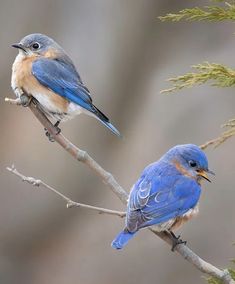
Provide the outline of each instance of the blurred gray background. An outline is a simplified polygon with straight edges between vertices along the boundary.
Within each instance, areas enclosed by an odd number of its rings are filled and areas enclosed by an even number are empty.
[[[0,43],[1,47],[0,66],[1,104],[0,177],[1,181],[0,200],[0,281],[5,284],[46,283],[54,284],[71,283],[87,284],[152,283],[204,283],[200,272],[175,253],[163,242],[148,231],[142,230],[124,250],[117,252],[110,247],[111,240],[122,229],[124,220],[111,216],[101,215],[82,209],[66,209],[65,204],[60,198],[42,189],[36,189],[8,173],[5,168],[13,163],[24,174],[42,179],[73,199],[85,203],[120,210],[126,209],[91,170],[74,160],[56,144],[49,143],[40,124],[29,110],[4,103],[4,97],[14,97],[10,86],[11,66],[17,53],[9,46],[30,33],[38,32],[48,34],[61,44],[74,61],[85,83],[93,94],[95,104],[109,116],[114,124],[124,135],[124,139],[118,139],[94,119],[82,115],[62,126],[63,133],[77,145],[91,154],[105,169],[109,170],[128,191],[146,165],[156,160],[173,145],[191,142],[199,145],[219,135],[221,124],[235,115],[234,107],[235,98],[233,89],[221,89],[205,86],[185,90],[169,95],[159,95],[160,90],[170,86],[165,79],[189,71],[189,66],[205,61],[222,63],[234,66],[235,27],[233,23],[161,23],[156,17],[184,8],[209,4],[207,1],[126,0],[40,0],[0,0]],[[235,163],[233,138],[219,148],[207,150],[210,166],[217,174],[211,184],[204,184],[199,216],[181,229],[181,233],[192,249],[202,257],[220,267],[226,267],[235,253],[232,244],[235,240],[234,173]]]

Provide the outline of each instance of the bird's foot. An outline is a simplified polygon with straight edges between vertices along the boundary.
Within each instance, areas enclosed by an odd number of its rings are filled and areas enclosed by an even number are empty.
[[[61,129],[58,127],[60,123],[59,119],[54,125],[54,127],[56,130],[56,135],[60,134],[61,133]]]
[[[46,128],[43,129],[47,132],[45,133],[48,138],[50,142],[55,142],[54,135],[53,135],[50,133],[49,132]],[[54,129],[55,127],[56,131],[55,135],[58,135],[61,131],[61,130],[58,126],[60,123],[60,121],[58,121],[54,124]]]
[[[27,96],[29,95],[22,94],[20,97],[21,105],[24,107],[28,107],[31,102],[32,98],[32,96]]]
[[[170,235],[172,240],[172,246],[171,251],[175,252],[174,251],[177,246],[177,245],[181,244],[185,244],[186,246],[187,242],[188,241],[183,241],[180,237],[182,236],[178,235],[180,236],[176,236],[172,231],[170,231]]]
[[[58,127],[60,123],[60,120],[58,120],[54,125],[55,129],[56,128],[58,132],[57,134],[59,134],[61,131],[62,130]]]
[[[45,134],[48,138],[50,142],[55,142],[54,135],[51,135],[47,129],[45,128],[44,127],[45,133]]]

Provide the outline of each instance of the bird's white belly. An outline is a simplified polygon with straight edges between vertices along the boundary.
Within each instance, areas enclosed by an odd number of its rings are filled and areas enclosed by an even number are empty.
[[[194,208],[192,208],[186,212],[186,213],[181,216],[174,218],[171,219],[167,221],[157,225],[152,226],[154,230],[158,231],[159,232],[174,229],[172,230],[177,229],[186,222],[192,218],[198,215],[199,211],[199,208],[197,204]]]
[[[78,105],[72,102],[69,102],[66,111],[63,111],[60,107],[60,106],[55,104],[50,98],[50,97],[40,93],[35,93],[31,94],[36,98],[42,107],[45,113],[46,113],[51,117],[62,122],[64,122],[75,117],[75,116],[80,114],[85,111],[84,110],[84,109]]]
[[[86,112],[85,111],[83,108],[76,104],[72,102],[70,102],[68,106],[68,111],[67,111],[70,116],[73,117],[82,113],[82,112]]]
[[[16,79],[17,74],[16,69],[17,69],[17,65],[20,64],[20,63],[22,59],[23,58],[21,54],[18,54],[16,57],[14,62],[12,66],[12,71],[11,82],[11,86],[14,92],[17,97],[20,97],[21,93],[20,95],[20,90],[18,85],[17,84],[17,79],[16,81],[17,77]]]
[[[52,113],[62,113],[62,112],[60,107],[54,103],[52,101],[49,96],[41,93],[33,92],[32,95],[41,105],[47,112]]]
[[[67,119],[70,119],[77,115],[81,114],[85,114],[93,117],[97,119],[97,117],[93,113],[78,105],[72,102],[70,102],[68,106],[68,110],[67,112],[68,116]]]
[[[152,226],[154,230],[158,231],[159,232],[170,230],[170,229],[175,222],[176,218],[172,218],[174,219],[171,219],[163,223],[156,225]]]

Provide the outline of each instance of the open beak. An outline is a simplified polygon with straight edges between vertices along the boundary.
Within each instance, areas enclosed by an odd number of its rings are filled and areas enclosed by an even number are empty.
[[[212,181],[209,179],[207,174],[209,173],[210,174],[214,175],[216,174],[212,171],[208,169],[209,170],[198,170],[198,176],[199,176],[205,179],[210,182]]]
[[[215,173],[212,171],[208,169],[207,172],[208,173],[215,176]]]
[[[12,44],[11,46],[15,48],[23,50],[24,52],[28,52],[26,50],[21,43],[16,43],[18,44]]]

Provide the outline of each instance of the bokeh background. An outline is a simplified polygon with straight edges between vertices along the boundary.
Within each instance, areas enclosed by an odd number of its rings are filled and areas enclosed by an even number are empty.
[[[5,168],[14,163],[19,171],[27,175],[42,179],[73,199],[85,203],[120,210],[126,209],[91,170],[74,160],[56,144],[49,143],[40,124],[29,110],[4,103],[4,97],[14,97],[10,86],[11,68],[17,52],[9,46],[30,33],[38,32],[48,34],[61,44],[74,61],[85,83],[93,94],[95,104],[108,115],[123,135],[124,139],[118,139],[95,120],[86,116],[81,116],[63,125],[63,133],[77,145],[88,152],[106,169],[113,173],[122,186],[128,191],[146,165],[156,160],[173,145],[191,142],[199,145],[221,133],[220,125],[234,115],[235,96],[233,89],[221,89],[205,86],[185,90],[169,95],[159,94],[160,90],[168,87],[167,78],[187,72],[190,66],[207,60],[234,66],[235,26],[231,23],[161,23],[156,17],[183,8],[210,4],[206,1],[126,0],[40,0],[0,0],[0,43],[1,47],[0,68],[1,101],[0,178],[0,281],[5,284],[46,283],[54,284],[71,283],[87,284],[124,283],[204,283],[200,272],[175,253],[171,252],[167,245],[148,231],[142,230],[123,251],[115,251],[110,246],[111,241],[123,226],[123,220],[113,216],[101,215],[82,209],[66,209],[64,201],[43,189],[36,189],[7,172]],[[217,174],[212,183],[204,185],[199,216],[182,228],[181,233],[192,249],[202,257],[220,267],[226,267],[235,253],[232,244],[235,240],[234,171],[235,166],[234,149],[235,139],[231,139],[219,148],[207,150],[210,166]]]

